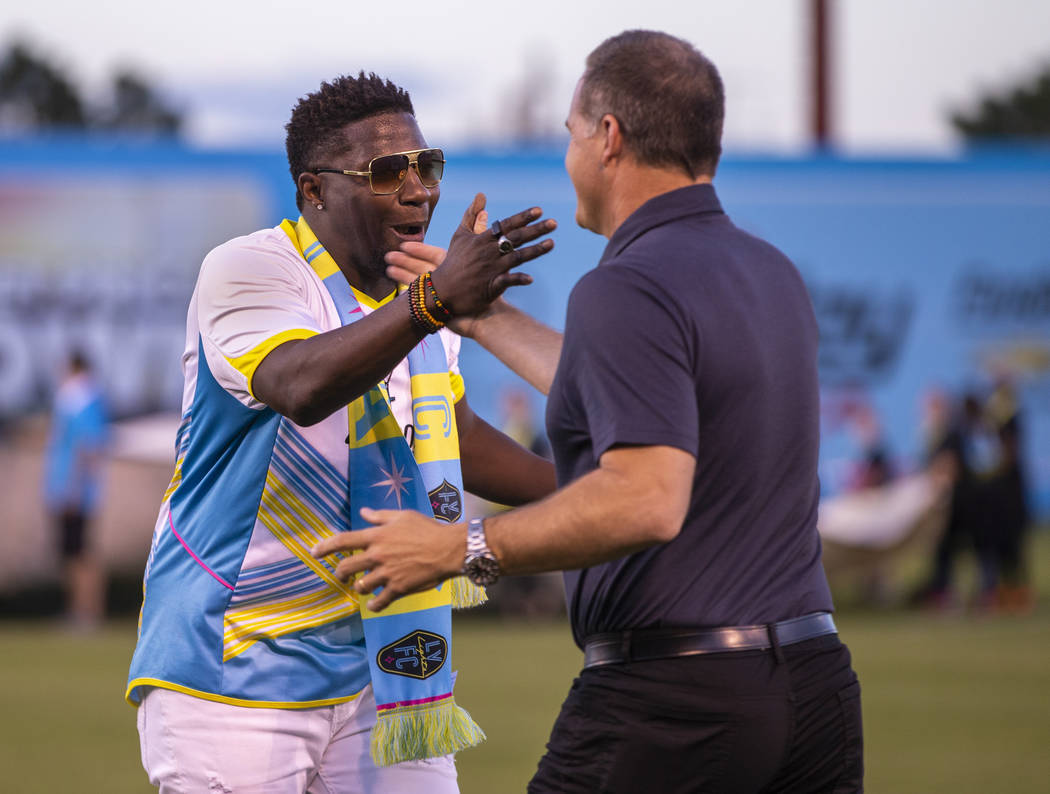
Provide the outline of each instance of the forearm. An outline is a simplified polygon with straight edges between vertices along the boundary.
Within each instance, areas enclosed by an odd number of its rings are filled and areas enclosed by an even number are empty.
[[[513,506],[534,502],[552,493],[556,487],[554,468],[551,462],[525,449],[508,436],[475,417],[473,432],[462,440],[461,457],[464,486],[470,492],[490,501]]]
[[[610,561],[671,540],[679,533],[688,505],[689,488],[685,477],[639,477],[635,470],[612,465],[597,469],[541,501],[485,520],[486,537],[502,569],[506,574],[524,574],[555,570],[572,570]],[[692,459],[682,457],[683,466],[692,466]]]
[[[407,303],[407,294],[403,294],[388,304],[350,325],[306,339],[286,343],[276,348],[258,365],[253,380],[253,392],[259,400],[301,425],[313,424],[342,408],[377,384],[397,365],[420,340],[422,334],[413,323]]]
[[[484,348],[543,394],[548,394],[557,367],[562,345],[562,335],[524,312],[504,301],[498,301],[473,325],[472,336]]]

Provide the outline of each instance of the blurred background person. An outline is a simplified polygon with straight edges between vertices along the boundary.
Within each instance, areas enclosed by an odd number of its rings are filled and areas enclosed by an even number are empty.
[[[999,446],[998,464],[987,485],[988,519],[991,526],[997,577],[996,607],[1008,611],[1030,611],[1034,606],[1034,595],[1030,585],[1028,567],[1024,558],[1025,536],[1030,520],[1023,460],[1022,425],[1020,408],[1015,389],[1010,379],[1001,375],[986,405],[985,415],[990,425],[995,429]]]
[[[534,420],[529,394],[524,388],[513,386],[505,389],[501,395],[501,414],[503,418],[501,429],[505,434],[536,455],[550,459],[551,455],[549,443],[544,432]]]
[[[66,597],[66,620],[75,629],[94,629],[104,616],[104,583],[101,569],[92,552],[89,526],[98,508],[101,474],[108,434],[106,409],[101,391],[92,374],[90,362],[82,352],[74,351],[70,356],[66,373],[54,397],[49,438],[47,443],[44,476],[45,501],[57,535],[59,554],[64,564],[63,581]]]

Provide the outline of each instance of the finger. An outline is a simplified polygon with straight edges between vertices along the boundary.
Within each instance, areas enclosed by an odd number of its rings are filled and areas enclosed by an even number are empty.
[[[547,219],[543,221],[531,224],[523,228],[512,231],[506,235],[516,247],[536,239],[555,230],[558,224],[554,219]]]
[[[367,570],[373,563],[366,554],[355,554],[340,561],[335,570],[335,574],[340,580],[345,582],[349,580],[357,574]]]
[[[500,221],[501,228],[503,233],[509,236],[509,232],[513,230],[522,228],[529,223],[541,217],[543,213],[541,207],[532,207]]]
[[[337,551],[348,551],[366,548],[373,539],[374,533],[369,530],[360,530],[349,532],[342,532],[324,539],[315,545],[311,550],[311,554],[316,558],[320,558]]]
[[[395,252],[390,252],[395,254],[400,253],[419,259],[435,266],[439,266],[445,259],[447,251],[440,246],[416,242],[406,242],[401,245],[399,251]]]
[[[366,507],[360,509],[360,516],[371,524],[378,525],[383,525],[391,522],[398,518],[405,511],[393,510],[377,510]]]
[[[508,268],[513,268],[544,255],[550,252],[555,246],[554,240],[547,239],[535,245],[519,248],[508,254],[503,258],[511,260]]]
[[[371,612],[380,612],[384,609],[394,600],[394,596],[388,589],[384,589],[382,593],[368,601],[366,605]]]
[[[385,260],[388,265],[397,267],[400,272],[410,274],[410,279],[427,272],[432,272],[441,262],[434,262],[433,252],[420,252],[422,256],[416,255],[411,252],[399,252],[390,252],[385,255]],[[440,259],[444,259],[444,251],[439,248],[442,255]]]
[[[489,216],[487,210],[482,210],[476,217],[473,230],[475,234],[480,234],[486,231],[488,224],[488,218]]]
[[[492,280],[493,292],[498,295],[503,293],[508,288],[516,286],[526,286],[533,283],[533,277],[528,274],[517,272],[512,272],[499,275]]]
[[[416,280],[422,272],[428,272],[428,270],[422,270],[417,272],[413,269],[409,269],[393,266],[388,266],[385,272],[389,278],[403,285],[409,285]]]
[[[477,193],[472,202],[464,214],[460,227],[473,233],[478,215],[485,209],[486,203],[486,198],[484,193]]]
[[[384,577],[375,572],[370,572],[359,578],[353,585],[354,590],[359,594],[367,594],[372,593],[377,589],[383,587],[384,583]]]

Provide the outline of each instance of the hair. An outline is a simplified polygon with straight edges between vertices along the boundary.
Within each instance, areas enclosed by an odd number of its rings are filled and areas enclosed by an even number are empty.
[[[70,351],[68,363],[69,369],[72,373],[84,373],[91,371],[91,363],[84,351],[77,347]]]
[[[298,188],[298,176],[319,165],[318,160],[340,154],[345,145],[339,134],[346,125],[365,118],[385,113],[406,113],[414,115],[414,109],[408,92],[373,73],[366,75],[362,70],[357,77],[342,75],[329,82],[322,82],[319,90],[299,99],[286,126],[286,148],[290,172],[296,187],[296,205],[302,210],[303,198]]]
[[[644,165],[681,167],[694,179],[701,174],[714,176],[721,153],[721,138],[725,105],[723,82],[714,64],[688,42],[665,33],[645,30],[630,30],[605,40],[588,56],[579,94],[579,112],[596,125],[604,114],[616,117],[628,150]]]

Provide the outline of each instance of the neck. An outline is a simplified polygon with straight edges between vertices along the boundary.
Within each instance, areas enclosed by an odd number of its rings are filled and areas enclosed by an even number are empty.
[[[610,197],[609,205],[603,216],[601,234],[607,238],[611,237],[623,222],[647,201],[659,195],[687,186],[710,183],[712,178],[708,175],[700,175],[694,179],[679,169],[664,168],[642,165],[632,162],[618,163],[610,176],[610,185],[607,193]]]

